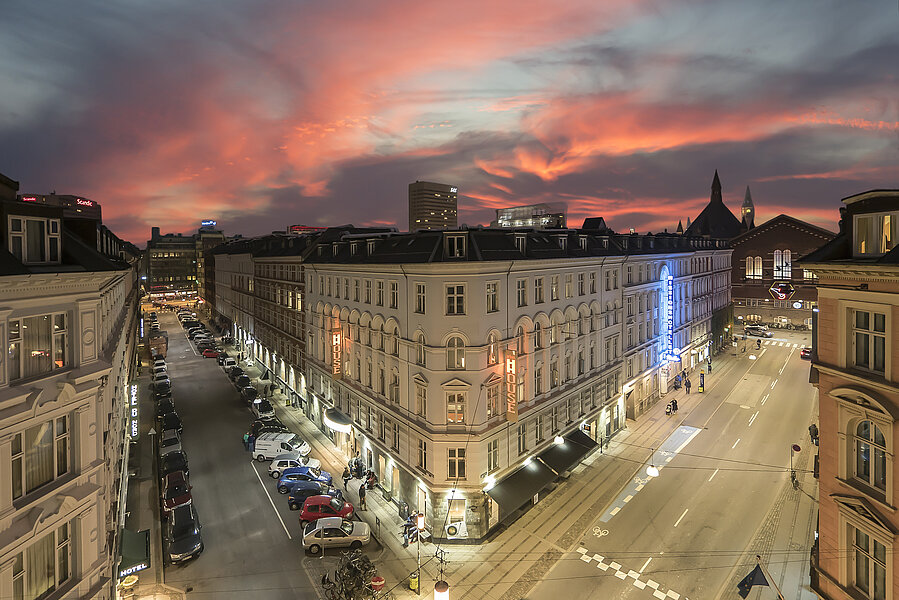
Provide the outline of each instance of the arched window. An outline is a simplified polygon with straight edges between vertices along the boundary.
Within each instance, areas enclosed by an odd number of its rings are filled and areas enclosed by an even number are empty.
[[[497,342],[497,335],[493,332],[489,332],[487,340],[487,364],[490,365],[496,364],[498,361]]]
[[[422,366],[426,366],[425,338],[423,334],[419,333],[416,339],[416,364]]]
[[[459,336],[453,336],[447,341],[446,348],[446,365],[447,370],[463,370],[465,367],[465,347],[463,339]]]
[[[774,279],[790,279],[792,275],[791,252],[790,250],[774,250]]]
[[[887,464],[885,439],[883,433],[872,421],[864,420],[857,425],[855,436],[855,477],[870,486],[881,491],[886,491]]]
[[[539,322],[534,324],[534,339],[535,349],[540,349],[544,347],[543,328]]]
[[[762,272],[763,264],[761,255],[754,258],[755,266],[755,271],[758,275],[758,278],[762,278],[763,274]]]
[[[747,256],[745,259],[746,279],[762,279],[762,260],[760,256],[755,257]]]
[[[523,326],[519,326],[516,333],[517,351],[517,355],[522,355],[526,353],[526,343],[525,332]]]
[[[784,250],[782,254],[783,266],[783,278],[788,279],[792,278],[792,276],[791,250]]]
[[[394,328],[392,332],[390,341],[391,345],[390,352],[393,356],[399,356],[399,334],[398,329]]]

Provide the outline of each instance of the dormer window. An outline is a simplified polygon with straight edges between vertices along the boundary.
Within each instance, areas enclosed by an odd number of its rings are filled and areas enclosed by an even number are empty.
[[[516,235],[514,240],[516,248],[523,254],[525,254],[526,244],[526,235]]]
[[[367,243],[367,251],[369,255],[370,255],[374,254],[376,241],[374,240],[368,240]]]
[[[854,231],[854,252],[856,256],[863,255],[883,255],[890,251],[899,241],[899,213],[880,213],[878,214],[865,214],[855,216]]]
[[[579,236],[579,243],[580,247],[583,251],[587,249],[587,237],[585,236]]]
[[[318,249],[318,255],[319,257],[323,257],[324,253],[324,248],[323,246],[319,246]]]
[[[332,256],[335,257],[338,255],[338,243],[334,242],[333,244],[332,242]]]
[[[9,216],[9,251],[25,264],[58,264],[60,260],[60,220],[34,217]]]
[[[567,248],[567,244],[568,240],[566,236],[559,236],[558,238],[558,242],[561,249],[566,250]]]
[[[466,235],[449,235],[445,236],[446,252],[446,256],[449,258],[464,258],[466,255]]]
[[[359,250],[359,244],[356,242],[351,242],[350,245],[350,251],[353,256],[357,255]]]

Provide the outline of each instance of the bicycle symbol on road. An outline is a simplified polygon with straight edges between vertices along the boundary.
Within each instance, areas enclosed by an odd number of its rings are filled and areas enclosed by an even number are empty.
[[[634,482],[639,485],[645,485],[649,480],[648,478],[634,477]]]
[[[609,534],[609,530],[607,529],[602,529],[601,527],[597,526],[592,529],[594,537],[601,537],[605,536]]]

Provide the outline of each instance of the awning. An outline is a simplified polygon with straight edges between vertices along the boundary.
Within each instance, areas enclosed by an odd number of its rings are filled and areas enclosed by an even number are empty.
[[[122,529],[120,546],[121,558],[119,566],[119,578],[123,578],[127,576],[147,568],[150,566],[150,545],[149,530],[144,530],[137,533],[127,529]]]
[[[332,430],[345,433],[350,433],[352,428],[353,423],[350,418],[338,410],[332,407],[333,408],[327,408],[324,413],[323,422]]]
[[[533,496],[539,492],[558,476],[553,471],[539,460],[533,460],[528,464],[522,467],[495,485],[485,493],[498,503],[500,508],[501,520],[513,513],[527,503],[532,501]]]
[[[541,460],[546,463],[551,469],[560,474],[573,468],[579,463],[584,456],[598,445],[579,428],[564,436],[564,442],[560,444],[554,444],[538,456]]]

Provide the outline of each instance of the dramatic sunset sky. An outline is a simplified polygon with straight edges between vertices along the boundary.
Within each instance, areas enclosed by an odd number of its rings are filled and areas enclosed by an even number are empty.
[[[21,182],[21,192],[79,194],[100,202],[106,223],[121,236],[143,247],[153,225],[167,232],[194,232],[202,219],[215,218],[227,234],[257,235],[293,225],[407,225],[407,183],[421,178],[459,185],[460,224],[488,224],[497,208],[552,200],[567,202],[572,226],[589,216],[604,216],[613,228],[658,231],[697,214],[707,201],[714,169],[720,171],[725,201],[736,214],[749,184],[761,222],[783,211],[835,231],[839,198],[871,188],[899,187],[899,15],[896,0],[452,0],[316,0],[5,0],[0,15],[0,172]]]

